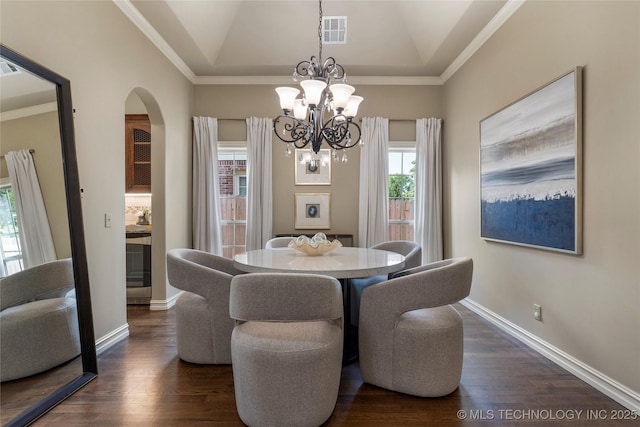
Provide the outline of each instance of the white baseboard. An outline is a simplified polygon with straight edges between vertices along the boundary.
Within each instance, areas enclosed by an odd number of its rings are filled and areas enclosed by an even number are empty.
[[[129,326],[127,322],[125,324],[103,336],[96,340],[96,350],[97,354],[99,354],[122,340],[126,339],[129,335]]]
[[[99,354],[120,341],[126,339],[129,335],[129,326],[127,322],[125,324],[103,336],[96,340],[96,352]],[[167,310],[174,306],[177,300],[182,293],[181,291],[167,300],[151,300],[150,305],[150,310]]]
[[[579,378],[628,409],[640,414],[640,394],[600,372],[543,340],[479,304],[467,298],[461,304],[498,327],[510,335],[514,337]]]
[[[178,298],[179,298],[183,291],[182,291],[177,294],[173,296],[166,300],[150,300],[150,310],[153,311],[167,310],[174,306]]]

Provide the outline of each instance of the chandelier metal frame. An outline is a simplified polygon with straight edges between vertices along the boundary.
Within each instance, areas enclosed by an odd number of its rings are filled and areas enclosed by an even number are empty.
[[[310,60],[300,62],[294,67],[293,80],[297,82],[299,78],[323,81],[327,85],[322,91],[319,102],[315,104],[308,104],[303,94],[302,105],[308,108],[308,122],[303,118],[297,118],[289,108],[283,108],[283,114],[277,116],[273,122],[274,132],[279,139],[287,144],[287,154],[291,154],[291,144],[299,149],[307,147],[310,143],[312,152],[317,154],[321,148],[324,140],[333,150],[333,159],[337,160],[336,150],[350,149],[361,141],[361,129],[351,115],[347,115],[344,107],[335,108],[335,114],[325,121],[325,112],[330,112],[333,106],[333,97],[329,86],[336,81],[346,84],[346,73],[343,67],[331,56],[322,62],[322,0],[319,0],[319,24],[318,28],[319,46],[319,56],[311,56]],[[343,155],[344,162],[347,156]]]

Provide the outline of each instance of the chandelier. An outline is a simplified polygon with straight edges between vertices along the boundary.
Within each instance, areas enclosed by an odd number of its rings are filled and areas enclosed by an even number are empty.
[[[293,80],[304,79],[299,83],[304,92],[302,98],[296,98],[301,90],[291,87],[279,87],[275,89],[278,94],[283,113],[275,118],[273,122],[274,132],[279,139],[287,144],[286,154],[291,156],[292,148],[304,148],[310,145],[314,162],[319,160],[318,153],[324,141],[332,150],[332,159],[338,161],[337,151],[350,148],[362,141],[360,127],[353,119],[363,98],[352,94],[356,89],[346,83],[346,74],[343,67],[332,57],[322,60],[322,0],[319,0],[319,25],[318,29],[319,45],[319,57],[312,56],[309,61],[301,61],[294,67]],[[347,155],[343,151],[341,162],[347,162]]]

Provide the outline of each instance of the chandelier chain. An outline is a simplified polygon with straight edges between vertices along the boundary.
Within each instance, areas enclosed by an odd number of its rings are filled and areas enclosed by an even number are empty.
[[[322,0],[319,0],[319,24],[318,28],[319,46],[319,63],[322,64],[322,20],[323,16],[322,5]]]

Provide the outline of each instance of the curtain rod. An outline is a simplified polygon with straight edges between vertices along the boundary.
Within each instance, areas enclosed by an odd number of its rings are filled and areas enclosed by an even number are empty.
[[[29,149],[29,151],[31,154],[35,153],[35,149]],[[0,159],[4,159],[5,157],[4,153],[3,155],[0,155]]]

